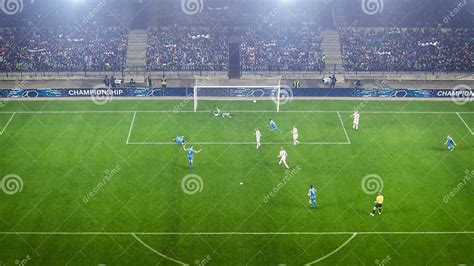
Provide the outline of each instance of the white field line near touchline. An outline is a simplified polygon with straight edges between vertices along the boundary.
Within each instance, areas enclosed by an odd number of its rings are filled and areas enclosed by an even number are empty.
[[[331,252],[324,256],[318,259],[304,265],[311,265],[321,261],[324,260],[332,255],[337,252],[346,245],[353,239],[354,239],[357,234],[358,233],[353,233],[351,237],[348,239],[342,244],[337,248]]]
[[[465,121],[458,112],[456,113],[458,117],[459,117],[462,122],[467,128],[472,135],[474,135],[474,133]]]
[[[112,110],[108,111],[106,110],[102,111],[86,110],[77,110],[75,111],[0,111],[0,113],[4,113],[29,114],[67,114],[90,113],[194,113],[194,111],[178,111],[178,112],[171,110]],[[377,114],[420,114],[464,114],[462,113],[470,114],[474,114],[474,112],[437,111],[364,111],[360,114],[368,113]],[[345,113],[353,113],[353,111],[343,110],[287,110],[285,111],[280,111],[280,113],[338,113],[336,112]],[[277,113],[277,111],[261,110],[228,110],[228,112],[233,113]],[[205,111],[196,111],[199,113],[207,113],[211,112],[207,110]]]
[[[134,234],[131,235],[144,246],[156,254],[157,254],[162,257],[169,260],[181,265],[189,265],[187,264],[182,262],[174,259],[165,255],[164,254],[159,252],[151,247]]]
[[[351,235],[355,234],[360,235],[443,235],[470,234],[474,234],[474,231],[411,231],[392,231],[394,232],[386,231],[378,231],[369,232],[371,231],[351,232],[347,231],[319,232],[247,232],[107,232],[103,231],[91,232],[68,232],[64,231],[60,232],[45,232],[23,231],[8,231],[4,232],[0,232],[0,235],[134,235],[132,234],[139,235]]]
[[[12,120],[16,113],[14,112],[13,112],[10,118],[6,124],[3,128],[1,132],[0,131],[0,135],[3,135],[4,132]]]

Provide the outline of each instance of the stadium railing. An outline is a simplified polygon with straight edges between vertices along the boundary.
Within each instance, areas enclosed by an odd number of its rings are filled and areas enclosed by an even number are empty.
[[[226,74],[226,71],[206,71],[197,69],[181,70],[171,70],[151,71],[147,70],[142,66],[129,66],[123,70],[118,69],[114,70],[95,70],[85,69],[81,71],[77,70],[54,71],[40,70],[0,71],[0,79],[36,78],[47,78],[52,79],[59,78],[59,79],[75,77],[80,78],[102,78],[107,75],[124,78],[129,77],[165,76],[172,75],[178,78],[191,78],[195,76],[213,76]],[[303,77],[308,76],[308,79],[311,75],[344,74],[354,76],[376,76],[392,74],[398,75],[401,74],[420,74],[425,76],[441,74],[454,75],[467,75],[472,74],[472,71],[443,71],[437,70],[425,71],[427,70],[419,71],[354,71],[346,70],[342,71],[337,69],[345,69],[340,65],[326,66],[325,70],[317,71],[293,71],[289,70],[271,71],[242,71],[242,74],[277,75],[282,75]]]

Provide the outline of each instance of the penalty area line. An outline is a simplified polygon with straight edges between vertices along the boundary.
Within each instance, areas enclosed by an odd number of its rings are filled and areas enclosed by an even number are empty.
[[[339,111],[338,113],[337,111],[337,114],[339,118],[340,122],[345,134],[347,140],[347,144],[351,144],[351,142],[347,132],[344,125],[342,118]]]
[[[457,111],[456,113],[459,118],[469,131],[471,134],[472,135],[474,135],[474,133],[462,117]]]
[[[255,142],[188,142],[188,144],[199,145],[255,145]],[[344,145],[351,144],[350,142],[300,142],[300,145]],[[132,145],[177,145],[176,143],[170,142],[127,142],[127,144]],[[291,142],[263,142],[260,144],[265,145],[287,145],[294,144]]]
[[[126,140],[126,144],[129,144],[129,141],[133,128],[136,116],[136,111],[135,113],[134,111],[132,120],[129,130],[128,135]]]
[[[16,113],[17,112],[13,112],[13,113],[10,118],[6,124],[0,132],[0,135],[3,135],[4,132],[12,120]]]

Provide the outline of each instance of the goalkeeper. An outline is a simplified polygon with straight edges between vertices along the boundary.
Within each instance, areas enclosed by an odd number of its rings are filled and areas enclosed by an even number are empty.
[[[172,140],[174,141],[174,142],[178,144],[185,145],[186,140],[185,140],[184,136],[178,136]]]
[[[221,117],[225,119],[226,118],[230,118],[228,119],[232,118],[232,117],[229,112],[221,112],[221,111],[216,105],[215,107],[215,111],[212,111],[212,114],[217,117]]]

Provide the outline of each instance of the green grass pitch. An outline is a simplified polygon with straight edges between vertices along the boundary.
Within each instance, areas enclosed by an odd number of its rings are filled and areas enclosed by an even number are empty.
[[[474,102],[458,105],[452,102],[380,101],[293,101],[283,105],[279,114],[271,101],[200,101],[197,114],[192,112],[192,103],[178,100],[140,101],[115,100],[99,106],[90,101],[53,101],[9,102],[0,109],[0,182],[0,265],[211,265],[297,265],[308,264],[333,265],[443,265],[474,264],[474,182]],[[181,146],[171,143],[171,139],[179,135],[185,135],[196,149],[203,149],[195,156],[194,167],[189,170],[186,155]],[[385,196],[382,216],[369,216],[377,189],[382,189]],[[318,209],[309,209],[307,193],[310,183],[318,189]],[[281,145],[288,151],[289,172],[279,165],[277,156]],[[216,103],[223,111],[231,111],[232,119],[214,118],[209,112]],[[360,130],[352,130],[351,114],[355,107],[361,110]],[[295,123],[299,128],[301,145],[293,147],[289,131]],[[256,151],[253,136],[255,127],[261,128],[263,147]],[[283,134],[269,132],[267,125],[268,118],[274,118]],[[458,145],[449,152],[443,143],[450,133]]]

